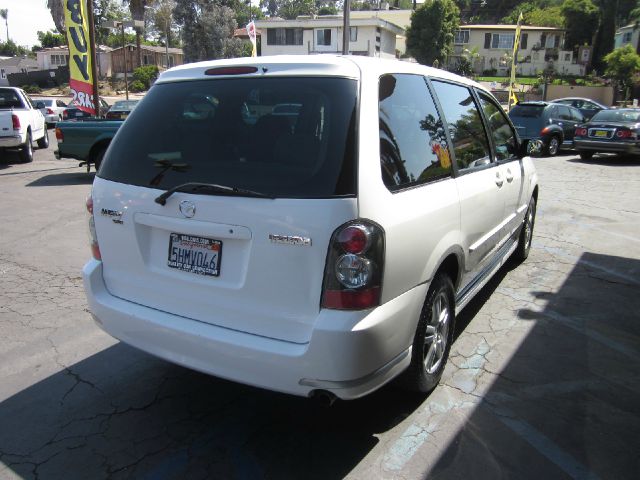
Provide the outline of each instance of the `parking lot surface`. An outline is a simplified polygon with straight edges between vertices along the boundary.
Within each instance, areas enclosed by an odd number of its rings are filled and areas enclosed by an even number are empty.
[[[54,139],[49,150],[36,150],[33,164],[19,164],[11,153],[0,159],[0,456],[0,478],[87,479],[164,478],[312,478],[404,478],[620,479],[640,477],[640,177],[640,159],[601,156],[587,162],[574,155],[535,159],[540,178],[540,198],[530,259],[516,268],[507,264],[457,319],[456,340],[440,386],[428,397],[409,394],[391,384],[366,398],[325,408],[309,400],[243,386],[190,371],[149,356],[109,337],[94,324],[85,303],[80,271],[89,254],[84,203],[94,177],[72,161],[53,159]]]

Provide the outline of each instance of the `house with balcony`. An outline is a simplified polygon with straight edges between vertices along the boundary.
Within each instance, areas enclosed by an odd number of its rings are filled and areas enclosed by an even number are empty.
[[[314,17],[301,16],[293,20],[285,20],[278,18],[272,18],[256,21],[256,27],[261,31],[261,55],[303,55],[329,53],[338,54],[343,52],[343,18],[340,14]],[[396,37],[404,34],[404,29],[388,21],[375,16],[364,18],[350,18],[349,49],[350,54],[386,58],[393,58],[397,57]]]
[[[477,49],[477,56],[473,62],[472,69],[477,74],[489,71],[495,72],[496,76],[506,76],[510,74],[516,26],[512,25],[466,25],[460,27],[454,37],[453,54],[448,57],[447,64],[448,68],[454,68],[466,51]],[[533,76],[552,69],[558,74],[571,75],[585,75],[585,65],[572,50],[564,50],[564,30],[559,28],[532,26],[522,26],[519,52],[516,70],[518,75],[525,76]]]

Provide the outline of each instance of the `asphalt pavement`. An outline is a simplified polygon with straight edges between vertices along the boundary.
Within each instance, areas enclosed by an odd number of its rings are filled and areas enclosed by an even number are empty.
[[[327,409],[311,401],[220,380],[151,357],[109,337],[94,324],[87,309],[79,271],[90,255],[84,202],[94,177],[74,161],[53,159],[54,135],[49,150],[36,150],[34,163],[21,165],[13,154],[0,157],[0,479],[122,479],[126,478],[315,479],[634,479],[640,475],[640,159],[607,156],[584,162],[574,155],[535,159],[540,177],[540,196],[531,255],[521,266],[506,265],[457,319],[456,338],[441,385],[428,397],[406,393],[392,384],[361,400],[336,403]]]

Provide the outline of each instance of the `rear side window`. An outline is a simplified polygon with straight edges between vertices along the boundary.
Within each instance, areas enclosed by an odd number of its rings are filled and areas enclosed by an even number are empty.
[[[114,139],[100,171],[100,176],[106,179],[128,184],[166,189],[188,182],[212,183],[252,190],[276,197],[297,198],[324,198],[355,194],[354,156],[357,85],[355,80],[336,78],[282,78],[221,78],[161,84],[156,84],[132,112]]]
[[[383,181],[390,191],[450,176],[451,172],[451,162],[444,128],[424,78],[418,75],[397,74],[382,76],[379,81],[379,118],[380,158]]]
[[[433,81],[433,85],[442,107],[443,113],[446,119],[453,144],[454,152],[458,168],[463,169],[485,165],[491,162],[489,144],[477,106],[469,89],[465,86]]]
[[[583,114],[577,109],[575,108],[570,108],[571,112],[572,118],[574,121],[581,122],[581,123],[585,121]]]
[[[561,119],[568,120],[572,120],[572,119],[569,107],[565,106],[559,105],[556,107],[558,110],[558,118]]]
[[[509,117],[539,118],[542,116],[545,107],[542,105],[517,105],[509,111]]]

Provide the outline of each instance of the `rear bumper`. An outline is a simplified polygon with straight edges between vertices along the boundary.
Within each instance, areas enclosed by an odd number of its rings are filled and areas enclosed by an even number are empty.
[[[0,148],[16,148],[22,145],[24,142],[21,135],[14,135],[10,136],[4,136],[0,137]]]
[[[309,343],[303,344],[288,342],[224,328],[160,311],[114,297],[107,291],[102,275],[102,263],[92,260],[83,269],[84,284],[90,308],[98,325],[109,334],[137,348],[174,363],[215,376],[259,387],[307,397],[315,390],[326,390],[343,399],[354,399],[370,393],[385,384],[408,366],[415,327],[429,285],[422,285],[373,310],[365,312],[346,312],[320,309]]]
[[[605,153],[617,153],[640,154],[640,143],[633,142],[613,141],[606,141],[583,139],[579,140],[575,139],[575,145],[577,150],[598,152]]]

